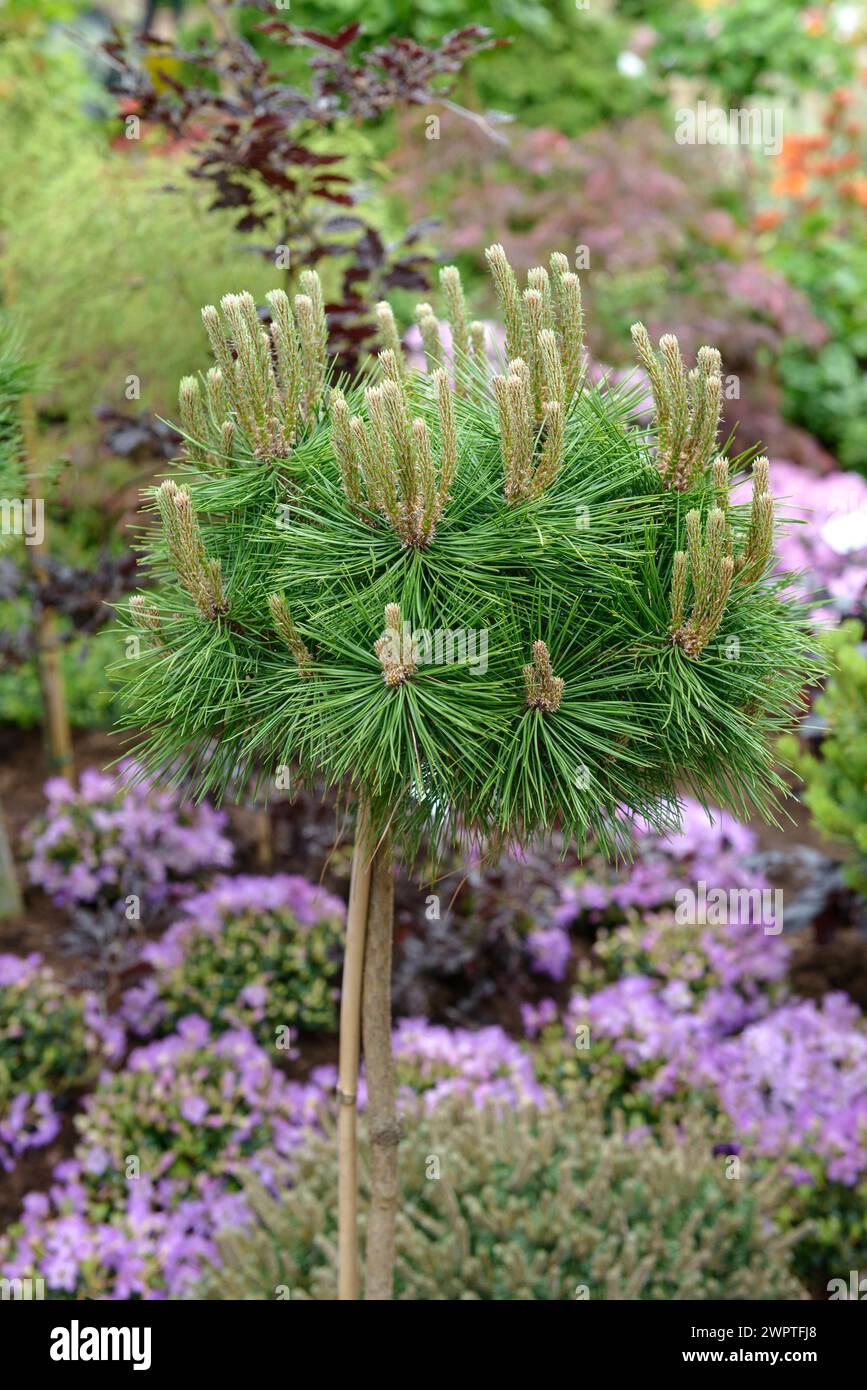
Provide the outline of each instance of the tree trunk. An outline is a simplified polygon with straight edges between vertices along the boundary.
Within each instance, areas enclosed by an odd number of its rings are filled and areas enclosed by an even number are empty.
[[[392,1298],[398,1178],[397,1162],[400,1127],[396,1111],[396,1086],[392,1052],[391,985],[394,890],[390,843],[387,834],[378,845],[373,861],[364,964],[362,1012],[365,1073],[367,1092],[367,1119],[370,1148],[370,1199],[366,1243],[365,1300],[388,1300]]]
[[[0,918],[17,915],[22,911],[22,901],[13,858],[2,814],[2,805],[0,805]]]
[[[353,853],[344,960],[340,1015],[338,1104],[338,1300],[354,1300],[358,1298],[359,1265],[357,1223],[358,1191],[357,1168],[357,1093],[360,1045],[362,977],[374,847],[369,838],[369,814],[363,798],[359,805]]]
[[[40,604],[37,626],[37,662],[44,709],[44,733],[49,766],[52,772],[70,776],[73,768],[72,743],[60,654],[60,646],[57,617],[53,609]],[[28,395],[21,400],[21,425],[24,448],[28,463],[28,495],[35,507],[45,509],[45,499],[40,496],[41,488],[37,471],[37,430],[34,403]],[[44,533],[38,543],[25,545],[37,589],[42,589],[49,581],[45,562],[48,552]]]

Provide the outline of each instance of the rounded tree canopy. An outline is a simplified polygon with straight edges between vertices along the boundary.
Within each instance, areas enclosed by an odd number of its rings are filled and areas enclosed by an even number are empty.
[[[262,314],[248,294],[230,295],[202,312],[216,365],[180,384],[182,456],[152,498],[162,524],[147,530],[144,547],[154,585],[131,601],[123,617],[139,633],[118,669],[126,684],[131,723],[146,732],[136,754],[142,763],[218,796],[251,777],[285,787],[285,775],[349,784],[407,835],[447,823],[471,834],[524,841],[557,827],[581,844],[590,836],[615,853],[637,813],[661,827],[676,820],[679,790],[745,814],[754,806],[768,815],[783,784],[773,766],[774,735],[791,721],[813,667],[805,611],[772,568],[774,513],[765,459],[753,462],[751,501],[732,506],[729,483],[749,462],[717,456],[722,364],[715,349],[701,348],[690,370],[670,334],[655,347],[641,324],[632,333],[645,378],[621,390],[588,384],[580,284],[563,254],[530,271],[522,289],[501,246],[487,252],[505,328],[468,321],[459,273],[451,266],[440,273],[448,323],[419,305],[420,366],[411,366],[390,306],[377,306],[381,348],[362,382],[329,384],[326,316],[318,276],[305,271],[295,301],[275,290]],[[649,383],[654,403],[653,429],[639,429],[635,415]]]

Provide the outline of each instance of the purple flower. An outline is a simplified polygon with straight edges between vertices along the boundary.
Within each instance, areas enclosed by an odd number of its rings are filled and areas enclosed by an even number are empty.
[[[571,944],[568,932],[561,927],[556,925],[551,927],[535,929],[527,935],[527,947],[531,957],[532,969],[537,973],[546,974],[556,981],[564,980],[571,955]]]
[[[48,804],[45,816],[29,827],[25,837],[31,881],[44,889],[59,907],[114,907],[132,892],[143,896],[150,906],[160,906],[180,885],[206,868],[226,868],[232,863],[232,842],[223,834],[227,817],[205,803],[194,807],[184,803],[176,792],[158,791],[150,781],[141,778],[135,764],[125,763],[117,780],[95,769],[83,770],[77,788],[63,778],[50,778],[44,789]]]
[[[200,1124],[208,1113],[208,1104],[202,1097],[193,1095],[183,1097],[180,1104],[180,1111],[185,1120],[193,1124]]]

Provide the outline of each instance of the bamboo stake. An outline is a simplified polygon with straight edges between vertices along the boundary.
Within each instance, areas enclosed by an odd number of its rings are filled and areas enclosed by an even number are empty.
[[[357,1094],[360,1048],[362,979],[373,853],[369,831],[369,813],[364,798],[359,804],[352,864],[341,997],[338,1081],[338,1300],[358,1300],[359,1263],[358,1252]]]
[[[72,744],[59,651],[56,615],[52,609],[42,608],[37,626],[37,660],[45,721],[44,729],[49,762],[52,771],[69,774],[73,767]],[[44,509],[44,499],[39,496],[40,489],[37,475],[38,435],[35,407],[31,395],[22,396],[20,405],[21,437],[27,468],[27,494],[36,515],[40,504]],[[44,533],[39,543],[25,546],[37,586],[41,587],[48,581],[45,561],[48,551]],[[12,270],[7,261],[3,270],[4,295],[7,306],[13,307],[15,302],[15,285]]]
[[[370,1205],[367,1227],[365,1278],[365,1300],[392,1300],[398,1179],[397,1154],[401,1132],[396,1110],[395,1070],[392,1049],[391,989],[394,889],[390,840],[387,833],[378,845],[373,860],[364,962],[362,1011],[365,1074],[367,1089],[367,1120],[370,1145]]]

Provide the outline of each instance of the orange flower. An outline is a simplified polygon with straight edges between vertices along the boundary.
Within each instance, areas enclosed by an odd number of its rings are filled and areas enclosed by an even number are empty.
[[[839,185],[839,190],[842,196],[851,198],[863,207],[867,209],[867,176],[844,181]]]
[[[769,208],[763,210],[756,215],[753,225],[754,231],[759,232],[773,230],[782,222],[784,215],[782,210],[777,208]]]
[[[791,169],[774,179],[771,184],[771,192],[777,196],[787,197],[799,197],[806,191],[808,180],[807,174],[801,170]]]

